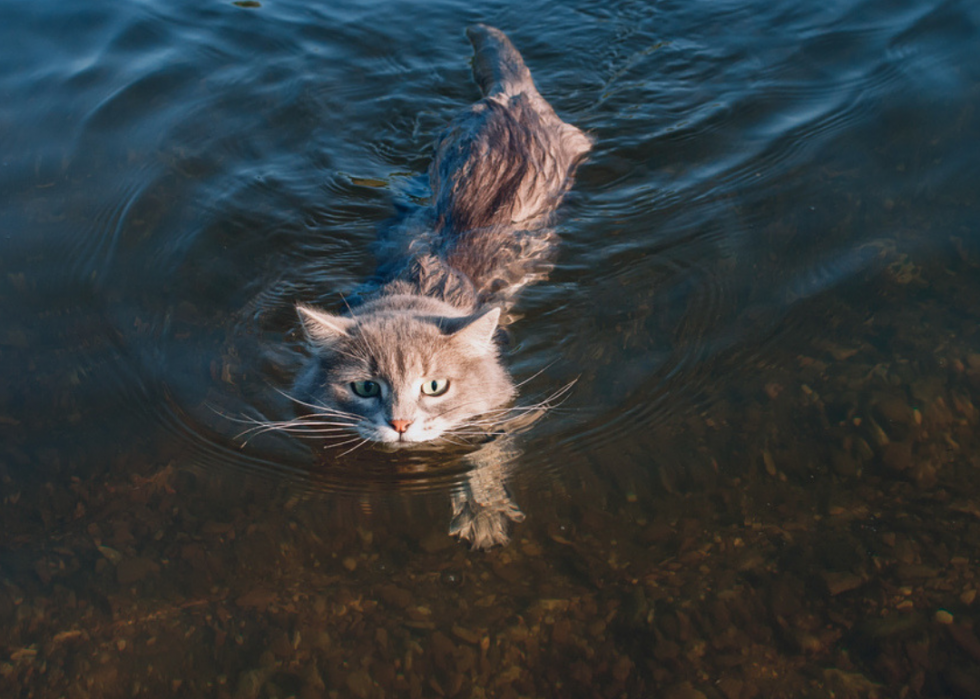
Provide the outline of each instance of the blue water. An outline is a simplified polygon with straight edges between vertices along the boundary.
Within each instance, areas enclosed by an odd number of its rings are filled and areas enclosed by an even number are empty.
[[[980,689],[980,630],[973,611],[980,375],[980,211],[980,10],[971,2],[668,2],[260,2],[0,3],[0,630],[0,696],[829,696],[974,696]],[[556,112],[596,138],[557,220],[562,249],[554,272],[521,296],[506,358],[529,403],[576,381],[567,399],[509,446],[509,488],[527,516],[508,546],[477,554],[446,536],[450,496],[468,475],[457,453],[388,454],[364,449],[347,455],[273,434],[244,439],[242,420],[288,416],[287,392],[303,354],[292,304],[303,300],[335,309],[373,271],[372,240],[397,205],[418,205],[434,138],[452,115],[477,98],[463,28],[480,20],[507,30]]]

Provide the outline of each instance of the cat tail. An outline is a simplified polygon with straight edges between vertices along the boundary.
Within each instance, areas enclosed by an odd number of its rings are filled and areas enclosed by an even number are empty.
[[[530,72],[525,64],[521,55],[504,33],[498,29],[484,24],[476,24],[467,28],[466,33],[474,49],[473,69],[474,79],[484,95],[488,97],[499,94],[511,96],[523,93],[537,94]]]

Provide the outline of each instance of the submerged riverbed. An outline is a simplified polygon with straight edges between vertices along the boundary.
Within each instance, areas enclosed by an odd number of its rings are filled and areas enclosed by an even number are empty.
[[[669,699],[780,697],[980,697],[980,330],[980,119],[980,13],[968,2],[712,3],[557,2],[417,5],[385,0],[339,8],[309,2],[27,5],[0,0],[0,566],[0,695],[7,697],[665,697]],[[555,270],[521,296],[506,359],[528,403],[575,381],[567,398],[514,443],[509,489],[525,515],[507,546],[473,553],[448,534],[451,496],[467,473],[456,454],[395,455],[363,448],[348,455],[269,434],[244,440],[241,420],[284,416],[293,373],[303,355],[292,304],[312,301],[334,309],[373,271],[372,240],[396,207],[418,205],[434,137],[453,114],[477,98],[463,27],[482,20],[507,30],[556,112],[597,140],[556,223],[562,242]]]

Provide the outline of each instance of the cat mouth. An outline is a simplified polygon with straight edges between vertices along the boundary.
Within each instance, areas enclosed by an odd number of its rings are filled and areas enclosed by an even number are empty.
[[[407,430],[399,431],[380,425],[361,425],[357,430],[361,436],[378,445],[397,449],[410,447],[430,443],[441,435],[421,436],[416,433],[411,433]]]

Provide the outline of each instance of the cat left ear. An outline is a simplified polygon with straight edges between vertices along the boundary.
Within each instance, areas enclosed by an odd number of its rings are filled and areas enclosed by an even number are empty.
[[[485,354],[495,350],[493,337],[498,325],[501,312],[499,308],[492,308],[484,313],[455,320],[463,324],[451,332],[453,337],[469,346],[475,351]]]
[[[298,304],[296,308],[307,337],[311,341],[323,344],[332,344],[343,338],[348,336],[348,330],[355,321],[346,317],[333,315],[312,307]]]

